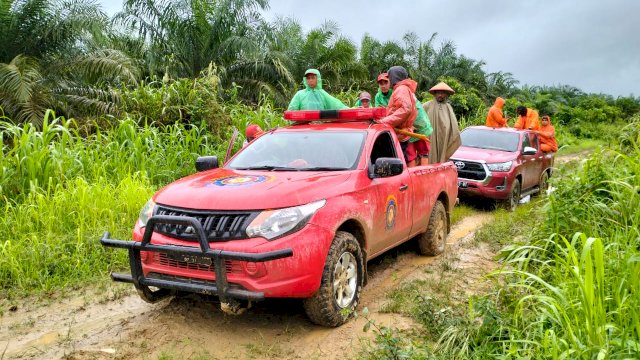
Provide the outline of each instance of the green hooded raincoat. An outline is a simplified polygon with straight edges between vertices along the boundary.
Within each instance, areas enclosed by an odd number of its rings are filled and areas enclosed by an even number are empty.
[[[305,89],[299,91],[295,94],[288,107],[288,110],[331,110],[346,109],[349,107],[339,100],[332,96],[322,89],[322,81],[320,73],[317,69],[308,69],[304,74],[312,73],[317,76],[317,84],[315,88],[310,88],[306,81],[306,77],[303,77],[303,82],[305,86]]]

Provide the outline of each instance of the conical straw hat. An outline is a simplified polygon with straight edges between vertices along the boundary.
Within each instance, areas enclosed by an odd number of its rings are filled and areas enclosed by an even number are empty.
[[[455,91],[445,83],[443,82],[441,82],[437,84],[430,89],[429,88],[429,92],[433,94],[434,92],[439,91],[443,91],[448,93],[451,95],[455,93]]]

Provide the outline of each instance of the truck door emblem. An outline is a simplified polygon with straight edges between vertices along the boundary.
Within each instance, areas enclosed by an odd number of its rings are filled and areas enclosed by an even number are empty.
[[[463,169],[465,167],[465,163],[461,161],[458,161],[454,162],[454,163],[457,169]]]
[[[396,198],[394,196],[390,196],[387,198],[386,211],[385,228],[386,230],[390,230],[394,228],[396,220],[397,210]]]

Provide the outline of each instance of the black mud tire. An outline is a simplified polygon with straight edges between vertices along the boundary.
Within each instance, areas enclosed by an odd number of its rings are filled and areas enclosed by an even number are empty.
[[[444,252],[446,245],[446,240],[448,232],[448,221],[445,207],[442,202],[437,200],[433,208],[429,221],[427,231],[418,237],[418,243],[420,254],[428,256],[435,256]]]
[[[521,185],[519,179],[515,178],[510,190],[509,197],[505,200],[504,200],[502,204],[505,209],[512,212],[515,211],[519,203],[521,196]]]
[[[548,182],[549,178],[549,175],[547,171],[544,171],[542,175],[541,176],[540,181],[538,186],[539,190],[535,195],[537,196],[541,196],[541,197],[545,196],[549,186]]]
[[[359,244],[354,236],[348,232],[338,231],[335,236],[326,259],[319,290],[311,297],[304,300],[304,308],[311,321],[322,326],[337,327],[347,322],[353,315],[363,287],[364,269],[362,251]],[[348,274],[339,270],[344,264],[351,265],[351,270],[355,272],[355,282],[346,280],[342,276]],[[340,289],[352,289],[353,297],[345,299],[341,296],[345,293]],[[347,304],[340,305],[337,301],[346,301],[349,300]],[[338,272],[338,279],[335,278]]]

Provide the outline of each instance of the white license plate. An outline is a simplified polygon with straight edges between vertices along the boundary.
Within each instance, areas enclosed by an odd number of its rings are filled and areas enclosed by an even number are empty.
[[[465,181],[458,181],[458,187],[461,188],[466,188],[468,187],[468,183]]]

